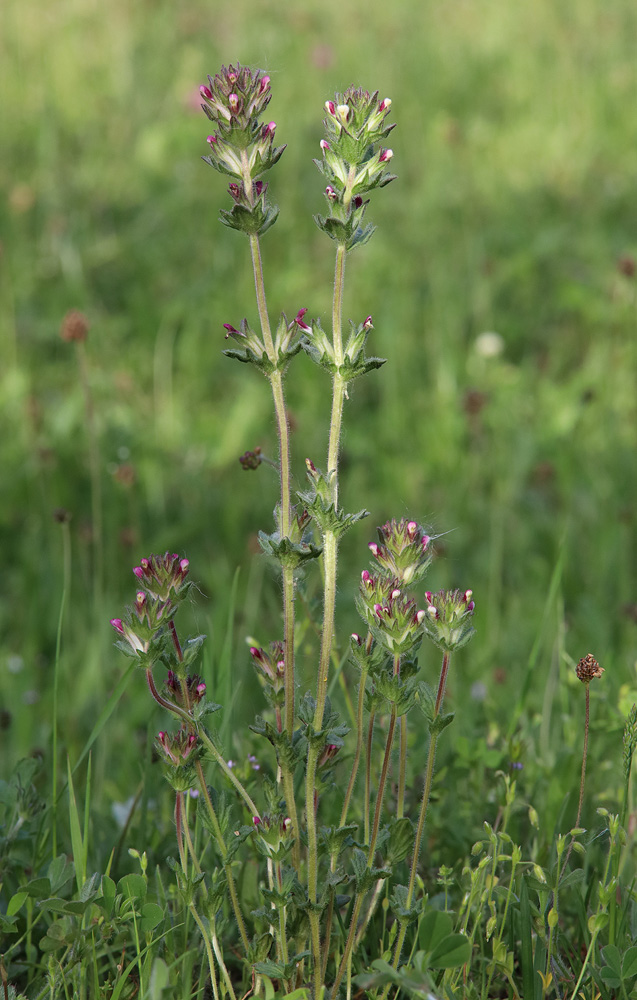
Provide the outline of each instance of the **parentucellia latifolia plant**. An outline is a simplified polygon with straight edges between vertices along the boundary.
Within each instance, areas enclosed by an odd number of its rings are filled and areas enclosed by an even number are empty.
[[[444,711],[445,689],[453,655],[472,638],[474,606],[470,589],[433,592],[419,590],[433,554],[433,537],[416,519],[392,519],[379,528],[355,601],[364,626],[350,637],[346,686],[359,691],[345,723],[331,703],[327,692],[333,663],[339,543],[346,531],[369,514],[365,509],[349,514],[340,503],[339,450],[343,412],[351,382],[378,370],[385,361],[366,354],[372,316],[343,330],[342,307],[346,256],[370,240],[375,228],[364,220],[370,194],[396,178],[388,170],[393,154],[388,147],[390,100],[353,87],[325,103],[325,133],[316,165],[325,178],[325,214],[315,216],[317,227],[336,244],[331,332],[300,308],[291,322],[283,313],[273,328],[266,300],[260,239],[278,219],[264,177],[286,149],[275,145],[276,126],[265,114],[271,99],[270,78],[262,72],[231,64],[200,88],[202,107],[212,125],[206,162],[228,178],[231,207],[221,212],[221,222],[247,237],[254,275],[259,331],[244,321],[224,326],[232,345],[225,355],[257,368],[270,383],[278,433],[280,490],[272,532],[259,534],[262,551],[279,565],[282,584],[282,628],[266,647],[249,649],[266,706],[250,728],[265,741],[258,778],[241,776],[225,755],[209,718],[221,707],[206,700],[206,685],[195,670],[204,637],[180,640],[174,619],[190,588],[188,560],[172,554],[146,557],[134,571],[139,590],[122,619],[112,619],[120,648],[144,670],[150,694],[174,721],[157,736],[156,748],[173,791],[177,857],[171,860],[181,906],[190,913],[200,933],[212,996],[239,999],[251,991],[260,996],[335,997],[361,987],[380,997],[399,986],[423,994],[440,987],[449,996],[462,996],[473,942],[468,910],[459,917],[429,906],[419,870],[438,741],[453,717]],[[284,389],[285,372],[301,352],[326,373],[333,388],[328,447],[324,464],[307,459],[307,487],[295,492],[291,474],[290,436]],[[322,619],[313,690],[300,697],[294,670],[299,641],[297,580],[315,560],[322,560]],[[424,717],[429,739],[422,749],[421,787],[409,799],[421,803],[412,816],[405,811],[409,714],[417,708]],[[419,677],[418,652],[423,640],[434,643],[442,655],[438,681],[431,686]],[[259,448],[241,458],[245,467],[256,467],[263,460]],[[373,751],[374,729],[383,733],[384,750],[379,761]],[[337,761],[345,776],[337,785],[332,778]],[[258,871],[249,881],[242,876],[249,867]]]

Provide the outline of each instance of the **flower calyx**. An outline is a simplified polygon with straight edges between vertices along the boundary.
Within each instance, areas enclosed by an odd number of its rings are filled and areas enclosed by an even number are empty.
[[[338,364],[333,345],[322,328],[319,320],[313,320],[312,325],[303,327],[300,345],[313,362],[333,375],[338,374],[346,384],[358,377],[379,368],[386,363],[386,359],[365,356],[365,347],[367,339],[373,327],[371,315],[367,317],[361,324],[355,324],[350,320],[350,334],[344,348],[342,362]]]
[[[396,580],[402,585],[410,585],[420,580],[425,574],[433,558],[432,537],[415,521],[404,517],[399,520],[392,519],[377,529],[379,541],[370,543],[369,548],[375,560],[375,564],[381,574]]]
[[[286,316],[283,312],[278,323],[273,343],[273,354],[269,353],[263,341],[249,326],[247,319],[243,319],[238,330],[229,323],[224,324],[226,339],[231,338],[239,345],[239,349],[235,348],[224,350],[225,355],[245,363],[252,363],[268,377],[276,371],[284,372],[291,358],[301,350],[301,341],[298,335],[298,316],[289,323]]]
[[[287,536],[282,535],[280,509],[278,505],[274,512],[277,530],[269,535],[261,531],[258,536],[261,547],[265,554],[273,557],[284,566],[296,569],[308,560],[316,558],[322,553],[322,547],[315,545],[310,527],[311,518],[308,510],[303,507],[299,509],[293,507],[293,516],[290,523],[289,532]]]
[[[275,861],[283,861],[291,849],[294,838],[291,818],[281,814],[273,815],[264,814],[253,818],[253,824],[256,844],[259,851],[262,855]]]
[[[269,653],[263,647],[251,646],[250,651],[252,661],[264,690],[266,698],[272,707],[280,709],[284,705],[285,695],[285,673],[284,644],[280,640],[270,643]]]
[[[417,608],[416,602],[402,587],[399,580],[393,579],[364,570],[361,575],[359,594],[356,602],[358,610],[378,643],[394,656],[402,656],[419,646],[425,632],[425,611]]]
[[[177,555],[166,552],[163,556],[153,555],[140,561],[140,565],[134,568],[133,572],[141,584],[152,598],[164,602],[171,601],[175,605],[182,602],[191,585],[185,581],[189,571],[189,561]]]
[[[201,757],[204,751],[203,745],[195,733],[182,727],[175,733],[160,732],[155,742],[155,746],[162,762],[165,776],[176,792],[185,792],[194,787],[196,780],[195,764]]]
[[[475,607],[471,590],[462,591],[457,589],[449,591],[442,590],[434,594],[426,592],[427,603],[425,625],[428,637],[443,651],[450,652],[462,648],[476,632],[471,623]]]
[[[369,515],[369,511],[363,509],[355,513],[347,514],[342,508],[338,508],[334,500],[334,472],[323,474],[310,459],[306,459],[307,476],[310,483],[310,489],[306,491],[299,491],[297,495],[305,507],[308,513],[320,529],[322,536],[329,532],[333,533],[337,538],[356,523]]]

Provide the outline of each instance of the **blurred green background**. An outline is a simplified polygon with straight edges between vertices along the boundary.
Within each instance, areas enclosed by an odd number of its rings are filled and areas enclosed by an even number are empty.
[[[145,552],[171,550],[186,554],[202,593],[189,610],[194,628],[209,633],[205,669],[216,700],[232,693],[254,713],[245,636],[254,633],[263,644],[279,636],[278,582],[255,546],[255,533],[269,528],[278,485],[270,468],[244,473],[236,458],[257,444],[274,457],[276,437],[267,382],[223,355],[223,322],[257,321],[247,243],[216,220],[227,199],[225,180],[202,162],[209,125],[198,105],[198,85],[223,64],[239,61],[270,73],[278,142],[289,146],[268,182],[281,217],[262,242],[270,312],[292,315],[304,305],[329,328],[334,247],[313,225],[312,214],[323,210],[323,180],[315,168],[324,101],[353,83],[392,98],[395,183],[373,195],[367,218],[379,227],[371,243],[348,258],[344,314],[357,322],[373,314],[370,351],[389,359],[386,367],[354,385],[345,415],[342,500],[348,511],[368,507],[372,516],[348,535],[343,547],[338,637],[341,648],[358,621],[351,597],[377,523],[408,513],[443,535],[428,585],[473,588],[478,636],[458,658],[449,694],[464,724],[458,746],[472,768],[477,746],[489,747],[495,764],[513,753],[505,737],[519,722],[527,754],[550,774],[560,760],[577,784],[581,696],[570,667],[590,650],[607,670],[598,689],[598,767],[591,779],[603,795],[618,767],[622,717],[634,698],[637,601],[635,582],[637,147],[637,7],[629,0],[522,0],[432,0],[200,3],[118,0],[3,0],[1,25],[0,342],[2,578],[0,612],[1,743],[6,763],[49,743],[52,677],[63,584],[63,531],[52,512],[69,511],[72,579],[64,616],[59,666],[63,743],[75,760],[105,698],[125,669],[107,623],[134,594],[131,568]],[[305,357],[298,357],[287,377],[297,487],[302,488],[305,456],[324,466],[330,383]],[[82,309],[90,323],[86,352],[96,422],[103,515],[104,576],[95,596],[89,437],[76,346],[60,340],[60,324],[69,309]],[[100,746],[102,773],[127,775],[131,727],[146,727],[148,702],[136,677]],[[300,659],[302,689],[312,681],[312,644]],[[439,665],[429,650],[422,660],[433,681]],[[228,602],[237,570],[236,606]],[[306,584],[318,596],[317,573]]]

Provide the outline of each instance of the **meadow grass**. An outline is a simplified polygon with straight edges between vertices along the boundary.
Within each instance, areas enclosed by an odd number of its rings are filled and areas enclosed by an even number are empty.
[[[542,815],[541,829],[531,830],[521,807],[512,819],[512,833],[548,863],[556,831],[566,831],[576,818],[584,701],[572,668],[590,650],[607,670],[593,694],[591,742],[583,825],[595,831],[597,805],[618,812],[622,801],[621,731],[637,691],[635,672],[636,306],[634,183],[637,161],[635,6],[627,2],[446,3],[255,5],[65,2],[54,7],[6,0],[2,13],[0,93],[2,108],[0,311],[2,438],[0,501],[4,571],[0,611],[2,778],[26,755],[43,756],[40,793],[50,793],[53,718],[58,731],[58,791],[79,757],[123,671],[108,625],[130,590],[130,569],[143,554],[168,550],[186,553],[201,591],[184,612],[194,631],[207,632],[205,677],[215,700],[229,706],[221,724],[227,757],[236,752],[235,729],[255,714],[246,636],[268,642],[279,623],[279,583],[256,548],[255,533],[269,524],[278,489],[271,469],[243,472],[236,458],[257,444],[274,457],[276,437],[266,383],[223,357],[223,323],[256,317],[244,242],[216,222],[224,188],[198,158],[207,152],[196,87],[224,61],[264,67],[272,77],[277,141],[290,143],[270,183],[281,217],[264,242],[271,309],[328,316],[332,251],[311,222],[321,209],[321,179],[314,167],[324,101],[353,82],[391,97],[399,126],[391,136],[397,180],[370,208],[379,231],[363,255],[348,259],[345,317],[374,319],[374,348],[389,364],[352,388],[343,443],[343,492],[350,510],[366,506],[372,513],[344,541],[337,611],[339,650],[359,623],[351,598],[375,527],[391,515],[417,517],[442,535],[430,587],[471,585],[478,606],[476,639],[455,665],[448,696],[463,726],[451,729],[439,756],[429,870],[463,856],[502,803],[494,772],[521,760],[517,795]],[[88,871],[104,871],[113,849],[121,874],[133,868],[126,848],[146,849],[154,861],[168,853],[173,823],[147,739],[159,728],[134,675],[92,747]],[[325,450],[326,381],[302,358],[288,383],[296,479],[302,485],[305,458]],[[91,443],[76,350],[58,337],[62,317],[80,308],[90,320],[86,354],[96,425],[102,516],[103,578],[96,583]],[[309,629],[300,650],[301,685],[310,685],[316,647]],[[114,809],[141,791],[142,804],[121,837]],[[68,805],[60,798],[58,849],[71,852]],[[502,353],[486,357],[481,333],[500,334]],[[307,602],[318,607],[321,581],[308,572]],[[75,775],[77,801],[86,794],[86,756]],[[419,777],[425,760],[415,745],[409,779]],[[52,516],[61,507],[72,515],[67,528]]]

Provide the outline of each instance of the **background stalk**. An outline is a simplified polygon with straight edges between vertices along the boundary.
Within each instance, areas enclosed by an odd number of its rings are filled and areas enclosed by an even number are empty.
[[[95,610],[100,610],[103,584],[103,531],[102,498],[99,440],[97,430],[86,348],[84,340],[77,340],[76,345],[79,373],[84,399],[86,424],[88,436],[91,489],[92,546],[93,554],[93,594]]]

